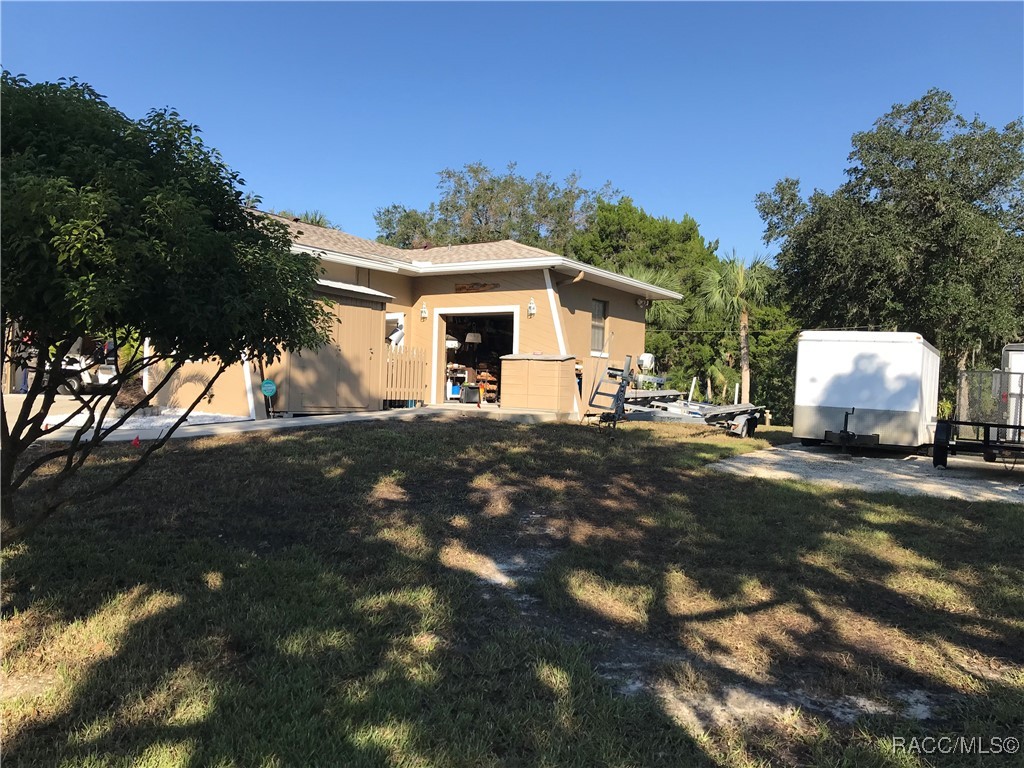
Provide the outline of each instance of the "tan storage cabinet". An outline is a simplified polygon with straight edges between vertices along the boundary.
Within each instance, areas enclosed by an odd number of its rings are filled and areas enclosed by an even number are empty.
[[[575,357],[570,356],[517,354],[502,356],[501,361],[501,406],[506,407],[555,412],[564,415],[570,414],[573,410],[576,391]]]

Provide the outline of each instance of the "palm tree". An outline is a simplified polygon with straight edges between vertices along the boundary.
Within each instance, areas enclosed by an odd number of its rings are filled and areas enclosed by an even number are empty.
[[[770,275],[769,268],[762,259],[756,259],[749,265],[744,264],[736,255],[734,250],[732,257],[721,262],[717,266],[706,269],[703,276],[697,309],[698,317],[718,316],[731,325],[739,322],[741,385],[741,398],[744,403],[749,402],[750,394],[749,325],[750,310],[764,305]]]
[[[669,330],[682,328],[689,316],[686,306],[679,300],[654,300],[649,303],[645,318],[647,323],[655,328]],[[682,282],[678,273],[666,268],[658,268],[634,264],[623,268],[623,274],[627,277],[679,293],[683,292]]]
[[[340,229],[330,221],[325,213],[318,209],[304,211],[299,217],[300,221],[315,226]]]
[[[276,215],[296,221],[316,226],[341,230],[341,227],[330,221],[326,214],[322,211],[317,209],[307,210],[299,214],[287,209],[275,211],[269,211]]]

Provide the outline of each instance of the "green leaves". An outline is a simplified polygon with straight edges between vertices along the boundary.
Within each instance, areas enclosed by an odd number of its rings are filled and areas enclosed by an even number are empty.
[[[114,329],[132,329],[152,338],[157,349],[172,354],[175,359],[217,357],[228,363],[246,356],[277,357],[283,348],[319,345],[324,339],[324,308],[313,295],[319,266],[314,256],[292,254],[286,228],[246,211],[236,185],[239,177],[199,137],[199,130],[172,110],[153,110],[143,120],[133,121],[105,103],[92,88],[75,80],[36,84],[4,72],[0,105],[2,121],[2,226],[4,319],[55,341],[107,334]]]
[[[560,186],[546,174],[538,174],[531,180],[517,173],[515,163],[510,163],[505,173],[497,174],[481,163],[471,163],[458,170],[449,168],[438,172],[440,198],[422,212],[396,204],[377,209],[375,216],[378,232],[378,241],[402,248],[414,248],[437,244],[483,242],[511,239],[566,255],[569,240],[587,225],[600,194],[617,195],[607,184],[599,192],[579,187],[579,176],[571,173]]]
[[[765,225],[765,241],[781,244],[776,261],[786,296],[806,326],[895,328],[918,331],[942,349],[948,360],[944,370],[952,371],[968,349],[995,349],[1024,335],[1024,124],[1020,118],[999,130],[956,114],[951,95],[934,89],[907,105],[896,105],[869,130],[853,135],[847,182],[830,195],[817,190],[804,202],[795,179],[783,179],[770,193],[759,193],[755,202]]]
[[[732,257],[703,270],[697,310],[697,315],[702,318],[718,317],[731,324],[738,322],[744,313],[748,313],[766,302],[771,277],[769,268],[762,260],[756,259],[747,266],[734,252]]]

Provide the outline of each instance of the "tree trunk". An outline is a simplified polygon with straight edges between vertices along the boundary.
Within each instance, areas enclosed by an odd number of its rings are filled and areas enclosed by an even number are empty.
[[[957,378],[957,390],[956,403],[954,409],[953,418],[960,420],[971,420],[970,411],[970,393],[968,377],[964,375],[967,369],[967,365],[969,352],[965,349],[959,356]]]
[[[741,381],[741,403],[750,403],[750,369],[748,328],[749,324],[749,315],[748,311],[745,307],[741,312],[740,317],[740,329],[739,333],[740,353]]]

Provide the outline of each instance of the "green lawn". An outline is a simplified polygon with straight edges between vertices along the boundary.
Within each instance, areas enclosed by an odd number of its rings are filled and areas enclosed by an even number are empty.
[[[737,440],[716,431],[636,424],[614,432],[560,424],[531,426],[462,418],[444,422],[376,423],[173,442],[112,499],[60,513],[26,543],[3,554],[3,760],[6,765],[142,766],[756,766],[760,765],[941,766],[1020,764],[1020,757],[894,754],[892,737],[939,736],[1024,737],[1024,507],[849,492],[721,475],[704,467],[716,459],[768,446],[764,439]],[[94,481],[138,451],[125,444],[104,448]],[[925,702],[928,719],[903,717],[913,702]],[[766,699],[771,706],[747,708],[739,692]]]

